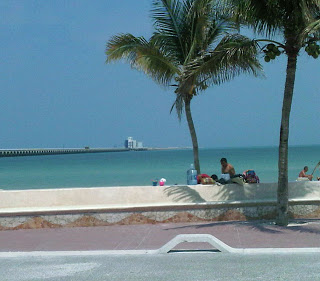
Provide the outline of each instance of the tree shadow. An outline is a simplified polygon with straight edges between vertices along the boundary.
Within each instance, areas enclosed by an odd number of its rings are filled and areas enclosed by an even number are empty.
[[[258,225],[260,226],[256,227],[253,224],[255,223],[247,222],[248,221],[242,222],[231,221],[227,221],[225,222],[215,222],[203,224],[195,224],[182,226],[169,228],[168,228],[164,230],[169,230],[176,229],[174,230],[181,229],[185,229],[189,228],[200,229],[210,228],[218,226],[237,225],[240,227],[248,227],[248,224],[251,229],[253,229],[258,230],[262,232],[269,233],[279,233],[283,232],[275,229],[272,229]]]
[[[320,224],[316,225],[317,224],[310,224],[308,223],[312,221],[306,220],[290,220],[288,226],[280,226],[276,225],[274,221],[262,222],[255,222],[251,224],[250,228],[254,230],[257,230],[263,232],[270,232],[286,234],[284,231],[288,231],[301,233],[320,234]]]
[[[204,198],[194,189],[187,186],[177,185],[166,187],[164,191],[166,195],[172,197],[175,202],[190,202],[194,203],[212,201],[237,201],[260,200],[277,200],[277,183],[269,184],[264,183],[256,184],[245,184],[244,186],[233,183],[235,184],[217,185],[212,185],[213,192],[211,196],[213,198]],[[310,182],[291,182],[289,186],[289,199],[301,199],[319,197],[319,185],[315,185]]]
[[[301,233],[320,234],[320,223],[319,220],[294,220],[290,221],[289,226],[279,226],[274,224],[276,223],[272,220],[264,221],[242,221],[236,222],[237,221],[222,222],[218,222],[195,224],[176,227],[170,228],[164,230],[195,228],[196,229],[209,228],[217,226],[232,225],[237,225],[240,227],[247,227],[250,229],[266,233],[283,234],[287,233],[283,231],[289,231]],[[294,226],[290,226],[290,224],[298,224]],[[316,224],[311,222],[319,222]]]
[[[198,203],[202,203],[206,202],[206,200],[202,198],[198,192],[188,186],[179,186],[173,185],[175,186],[170,186],[165,188],[164,191],[167,196],[172,198],[174,202],[183,202]]]
[[[194,228],[198,229],[203,228],[205,228],[217,226],[236,224],[241,224],[244,222],[234,221],[226,221],[220,222],[214,221],[216,222],[206,223],[200,223],[200,222],[197,224],[190,224],[182,226],[179,226],[167,228],[164,230],[177,229]]]
[[[212,188],[217,190],[217,191],[211,200],[207,200],[202,197],[199,192],[194,189],[187,186],[183,186],[179,185],[169,186],[164,189],[165,194],[169,197],[173,197],[173,202],[185,202],[198,203],[202,203],[210,201],[235,201],[246,200],[251,199],[246,187],[246,192],[244,186],[236,184],[228,184],[226,185],[213,185]]]
[[[228,184],[226,185],[220,186],[219,190],[216,195],[220,200],[225,201],[234,201],[247,200],[250,198],[249,197],[245,192],[245,187],[237,184]]]
[[[277,183],[271,184],[262,183],[258,184],[246,184],[243,186],[236,184],[229,184],[219,187],[217,192],[216,197],[224,201],[230,201],[253,200],[277,200]],[[293,182],[289,183],[289,199],[295,199],[314,198],[319,196],[319,185],[315,185],[308,181],[309,182]]]

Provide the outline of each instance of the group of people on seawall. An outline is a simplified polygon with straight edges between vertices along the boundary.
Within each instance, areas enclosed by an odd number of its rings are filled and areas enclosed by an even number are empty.
[[[320,165],[320,161],[316,166],[313,172],[312,173],[312,174],[307,174],[308,170],[309,170],[308,166],[305,166],[300,172],[298,176],[298,179],[296,180],[300,181],[307,180],[312,181],[313,177],[313,174],[317,167]],[[317,177],[317,180],[320,181],[320,177]]]
[[[216,182],[222,184],[236,183],[242,185],[245,183],[259,183],[260,181],[259,177],[256,174],[254,170],[246,170],[241,174],[237,174],[233,166],[228,162],[226,158],[221,158],[220,162],[221,166],[221,174],[220,178],[215,174],[210,177],[206,174],[198,175],[197,179],[199,184],[212,184]],[[320,165],[320,161],[313,170],[312,174],[308,175],[307,173],[309,169],[306,165],[299,174],[297,181],[301,181],[306,180],[312,181],[314,172]],[[320,181],[320,177],[317,177],[317,180]]]
[[[221,173],[220,178],[215,174],[211,175],[210,177],[206,174],[204,174],[198,175],[198,183],[205,184],[212,184],[216,182],[222,184],[236,183],[242,185],[245,183],[259,183],[260,181],[259,177],[256,175],[255,171],[250,169],[245,171],[241,174],[236,174],[235,168],[234,168],[232,164],[228,163],[227,159],[225,158],[221,158],[220,162],[221,166]]]
[[[219,178],[216,174],[210,176],[206,174],[201,174],[197,176],[197,184],[212,184],[216,183],[221,184],[227,184],[234,183],[242,185],[245,183],[259,183],[260,181],[259,177],[256,175],[255,171],[251,169],[245,171],[241,174],[237,174],[233,165],[229,163],[226,158],[221,158],[220,162],[221,166],[221,174]],[[313,181],[313,174],[320,165],[320,161],[316,166],[311,174],[307,174],[308,170],[308,166],[305,166],[300,172],[297,181]],[[317,177],[317,181],[320,181],[320,177]]]

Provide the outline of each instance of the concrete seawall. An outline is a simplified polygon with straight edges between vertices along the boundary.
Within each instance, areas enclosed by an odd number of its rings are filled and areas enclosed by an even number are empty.
[[[265,219],[274,219],[276,210],[276,196],[277,184],[247,184],[243,187],[236,184],[223,185],[225,186],[211,185],[151,187],[147,186],[125,187],[85,188],[6,191],[0,191],[0,230],[27,228],[90,226],[121,224],[137,224],[148,223],[214,221]],[[320,182],[296,182],[289,185],[290,196],[289,205],[289,210],[291,218],[320,218]]]

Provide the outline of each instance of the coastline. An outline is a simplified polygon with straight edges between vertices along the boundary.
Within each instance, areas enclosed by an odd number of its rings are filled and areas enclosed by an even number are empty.
[[[146,150],[150,151],[161,150],[159,151],[166,150],[189,150],[193,148],[191,147],[163,147],[165,148],[157,147],[152,147],[150,148],[146,148]]]
[[[182,150],[193,149],[188,147],[174,147],[162,148],[152,147],[150,148],[146,147],[130,149],[128,148],[92,148],[87,147],[83,148],[38,148],[16,149],[0,149],[0,157],[10,157],[44,155],[70,154],[91,153],[117,152],[137,151],[141,151],[172,150]]]

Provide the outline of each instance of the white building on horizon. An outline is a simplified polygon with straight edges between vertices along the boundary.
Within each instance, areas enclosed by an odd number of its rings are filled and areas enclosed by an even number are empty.
[[[134,149],[139,148],[143,148],[143,143],[139,141],[137,141],[131,137],[128,137],[125,141],[125,148]]]

